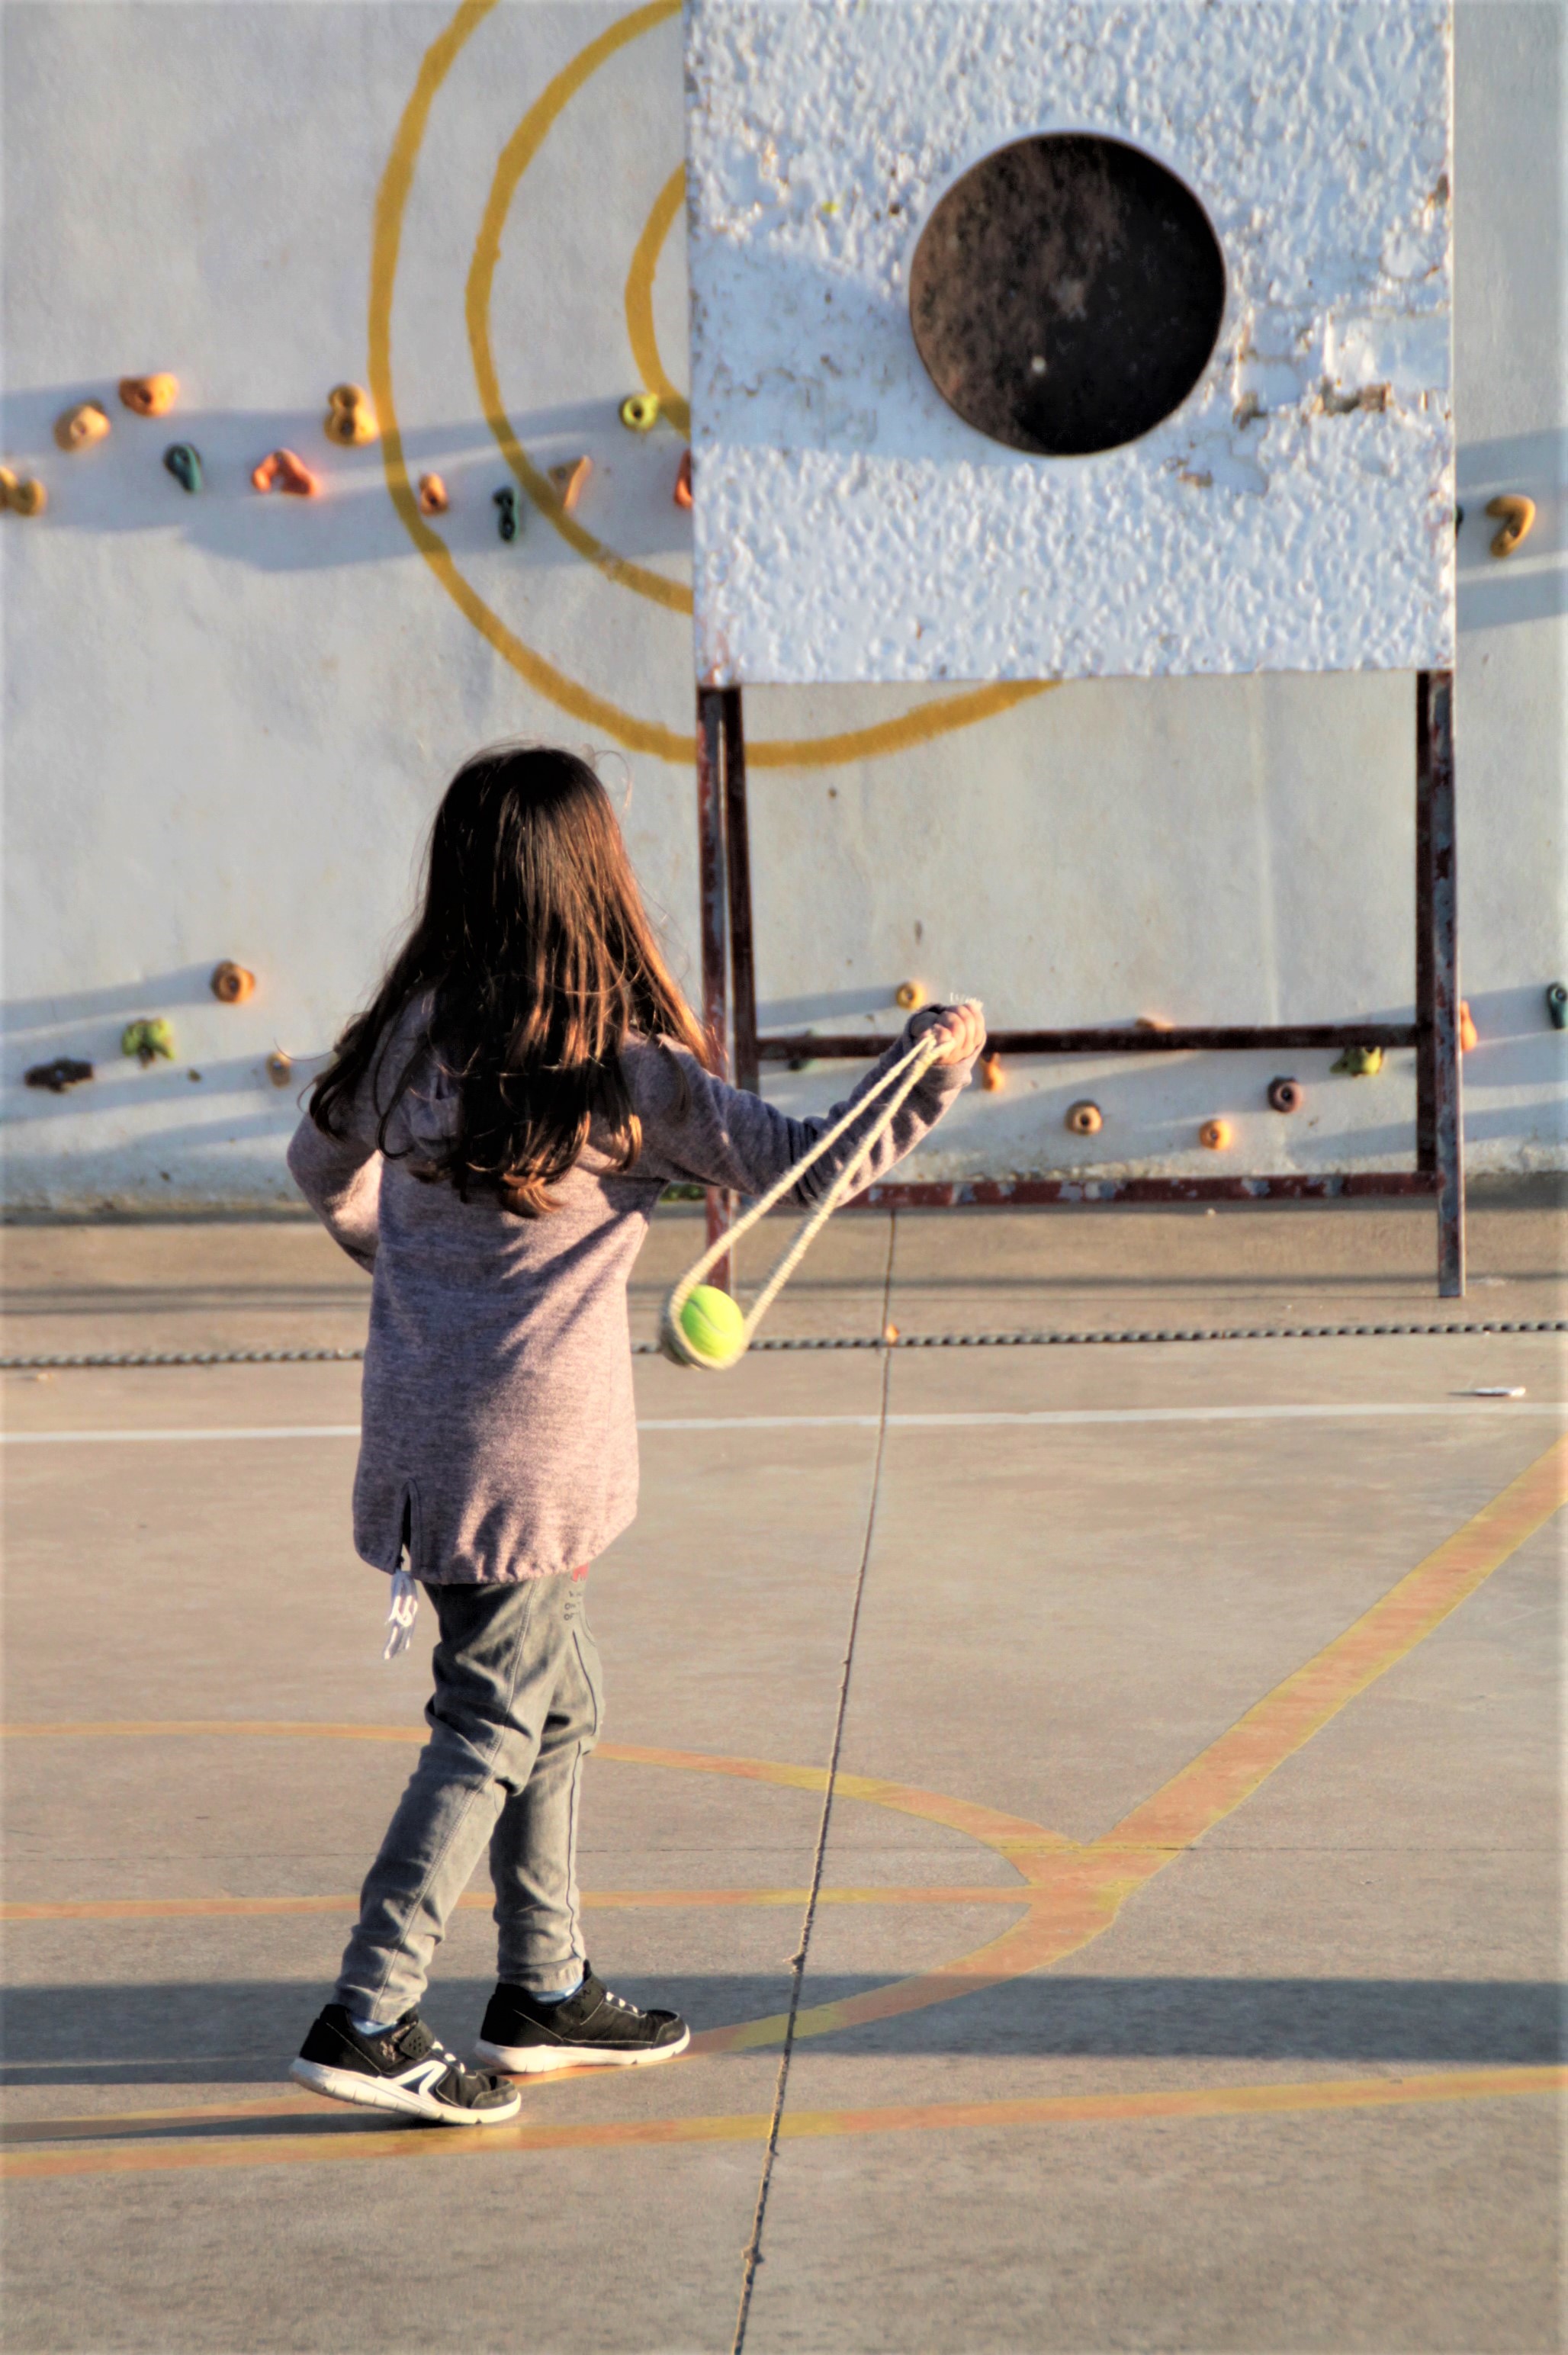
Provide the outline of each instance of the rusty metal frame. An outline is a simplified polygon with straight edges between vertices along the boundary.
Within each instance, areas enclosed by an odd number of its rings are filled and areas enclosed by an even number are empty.
[[[1459,1038],[1452,672],[1436,670],[1416,675],[1415,910],[1415,1018],[1413,1022],[1001,1030],[987,1035],[987,1052],[1048,1055],[1275,1050],[1374,1046],[1416,1050],[1416,1166],[1413,1170],[1172,1178],[974,1180],[879,1184],[865,1190],[852,1208],[997,1207],[1381,1197],[1431,1197],[1436,1208],[1439,1295],[1462,1298],[1465,1291],[1464,1174]],[[739,687],[698,687],[698,780],[703,1015],[721,1063],[740,1086],[756,1089],[763,1062],[872,1059],[893,1041],[885,1035],[758,1034],[743,722]],[[730,1199],[709,1190],[708,1235],[715,1241],[731,1220]]]

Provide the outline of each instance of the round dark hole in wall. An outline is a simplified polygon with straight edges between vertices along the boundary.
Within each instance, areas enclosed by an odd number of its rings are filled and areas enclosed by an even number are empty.
[[[921,235],[911,272],[911,316],[920,355],[940,394],[965,421],[995,441],[1037,454],[1066,457],[1107,450],[1142,436],[1179,406],[1204,371],[1220,332],[1225,288],[1223,258],[1210,221],[1194,195],[1159,162],[1134,146],[1098,135],[1070,133],[1032,137],[998,150],[974,166],[941,200]]]

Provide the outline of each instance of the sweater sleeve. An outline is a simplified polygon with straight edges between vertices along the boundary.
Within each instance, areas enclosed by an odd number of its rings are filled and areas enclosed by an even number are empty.
[[[689,1052],[674,1047],[640,1045],[630,1051],[628,1077],[643,1127],[643,1145],[635,1174],[670,1182],[699,1182],[755,1197],[779,1179],[847,1110],[865,1096],[946,1008],[930,1007],[916,1015],[851,1092],[822,1116],[801,1120],[708,1073]],[[928,1069],[868,1158],[863,1183],[875,1182],[933,1127],[968,1082],[973,1063]],[[855,1160],[886,1099],[880,1096],[868,1112],[802,1178],[788,1198],[805,1208],[820,1200],[841,1172]]]
[[[302,1119],[287,1151],[288,1167],[302,1193],[337,1244],[364,1269],[373,1269],[379,1236],[379,1207],[382,1157],[373,1144],[362,1143],[353,1135],[344,1140],[324,1135],[307,1113]]]

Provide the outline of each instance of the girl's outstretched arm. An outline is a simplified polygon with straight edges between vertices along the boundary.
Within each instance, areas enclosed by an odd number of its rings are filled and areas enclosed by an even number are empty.
[[[929,1007],[912,1017],[899,1040],[875,1062],[853,1092],[818,1118],[798,1119],[714,1077],[681,1049],[639,1045],[627,1051],[627,1076],[644,1130],[636,1175],[721,1187],[754,1197],[776,1180],[931,1028],[940,1027],[947,1039],[943,1059],[926,1071],[867,1162],[865,1183],[872,1182],[912,1149],[938,1121],[966,1085],[985,1033],[977,1007]],[[791,1198],[804,1207],[820,1200],[837,1175],[860,1153],[864,1130],[858,1124],[806,1173]],[[869,1106],[865,1127],[872,1125],[881,1100]]]

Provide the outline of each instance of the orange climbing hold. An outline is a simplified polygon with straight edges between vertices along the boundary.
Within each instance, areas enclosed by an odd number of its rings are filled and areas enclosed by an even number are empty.
[[[673,495],[675,505],[685,509],[690,509],[693,504],[692,472],[692,453],[688,448],[683,454],[677,474]]]
[[[369,394],[362,388],[349,382],[333,387],[326,397],[328,404],[323,425],[328,438],[344,446],[364,445],[379,439],[379,425]]]
[[[1461,1000],[1459,1005],[1458,1039],[1459,1049],[1462,1053],[1467,1053],[1478,1046],[1478,1036],[1467,1001]]]
[[[272,452],[251,471],[252,486],[259,492],[267,493],[275,489],[285,494],[307,497],[317,496],[320,488],[318,478],[291,450],[281,448]]]
[[[254,994],[256,985],[254,973],[229,960],[224,960],[216,966],[210,977],[209,986],[213,996],[222,1003],[234,1004],[245,1002]]]
[[[79,452],[106,437],[112,430],[109,416],[101,404],[95,401],[87,401],[74,406],[62,412],[54,424],[54,437],[58,445],[68,453]]]
[[[178,380],[173,374],[163,372],[141,377],[128,377],[120,380],[118,390],[122,405],[135,413],[149,418],[160,417],[173,408],[178,395]]]
[[[592,471],[592,460],[585,455],[549,467],[549,475],[564,511],[569,514],[575,510]]]
[[[421,513],[428,517],[447,512],[450,505],[449,496],[442,475],[436,474],[424,474],[418,480],[417,501]]]
[[[982,1089],[987,1092],[999,1092],[1005,1087],[1006,1078],[999,1051],[992,1050],[983,1052],[980,1062],[980,1078]]]
[[[1222,1118],[1216,1117],[1206,1121],[1199,1130],[1199,1142],[1206,1150],[1221,1151],[1228,1149],[1232,1142],[1233,1135],[1231,1124]]]
[[[48,506],[48,495],[44,485],[35,478],[18,475],[10,469],[0,467],[0,509],[9,510],[24,517],[35,516],[43,512]]]
[[[1065,1124],[1069,1131],[1079,1135],[1090,1135],[1098,1133],[1103,1125],[1103,1114],[1098,1105],[1091,1100],[1082,1100],[1070,1106],[1065,1118]]]

